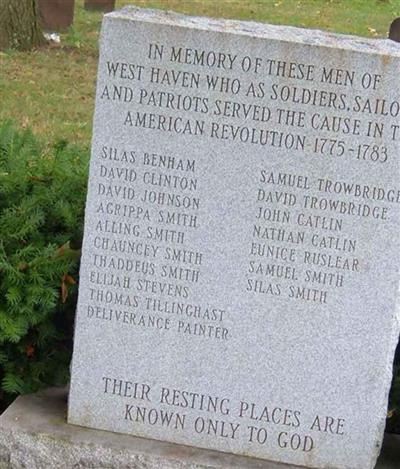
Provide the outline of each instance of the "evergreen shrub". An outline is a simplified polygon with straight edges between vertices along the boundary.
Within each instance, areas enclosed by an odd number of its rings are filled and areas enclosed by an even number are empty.
[[[19,130],[10,122],[0,124],[0,357],[1,401],[3,406],[15,395],[35,391],[44,386],[64,384],[68,378],[72,343],[72,330],[76,303],[78,272],[82,235],[87,176],[88,157],[87,153],[72,147],[64,141],[60,141],[50,148],[45,148],[29,130]]]

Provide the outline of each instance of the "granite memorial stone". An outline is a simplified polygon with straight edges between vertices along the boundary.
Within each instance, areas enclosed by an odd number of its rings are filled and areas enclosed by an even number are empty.
[[[382,443],[395,347],[399,331],[400,204],[400,47],[394,41],[365,39],[286,27],[188,17],[169,13],[131,8],[105,15],[102,28],[93,140],[69,404],[69,423],[314,468],[373,469]]]

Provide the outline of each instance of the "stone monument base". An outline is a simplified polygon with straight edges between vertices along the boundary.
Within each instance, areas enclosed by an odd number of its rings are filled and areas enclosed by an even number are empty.
[[[64,468],[151,469],[211,469],[216,468],[235,469],[300,469],[292,466],[211,451],[150,440],[70,425],[66,421],[67,390],[63,389],[52,389],[41,393],[19,397],[0,417],[0,469],[10,468],[15,469],[29,468],[34,469]],[[385,444],[376,469],[398,469],[400,462],[400,437],[393,435],[386,435]]]

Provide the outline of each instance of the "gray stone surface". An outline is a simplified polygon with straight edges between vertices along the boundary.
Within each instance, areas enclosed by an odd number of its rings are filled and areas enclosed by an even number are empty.
[[[73,468],[78,469],[90,468],[95,469],[225,469],[294,469],[297,467],[216,452],[135,437],[70,425],[66,421],[66,411],[67,391],[60,389],[52,389],[38,394],[19,397],[0,418],[0,469],[48,469],[52,468],[67,469]],[[400,460],[400,436],[385,435],[384,448],[375,469],[398,469]]]
[[[186,17],[153,11],[128,9],[105,16],[102,31],[91,164],[70,394],[69,423],[315,468],[368,469],[374,466],[382,442],[394,349],[399,334],[399,234],[400,48],[394,41],[361,39],[293,28]]]

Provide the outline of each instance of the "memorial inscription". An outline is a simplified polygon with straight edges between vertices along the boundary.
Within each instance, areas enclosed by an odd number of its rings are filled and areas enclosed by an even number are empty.
[[[394,43],[284,27],[186,17],[157,11],[129,8],[104,16],[97,86],[95,119],[69,405],[69,422],[77,424],[316,468],[355,469],[373,468],[381,446],[394,350],[399,331],[398,298],[400,254],[400,189],[399,185],[400,109],[400,48]]]

